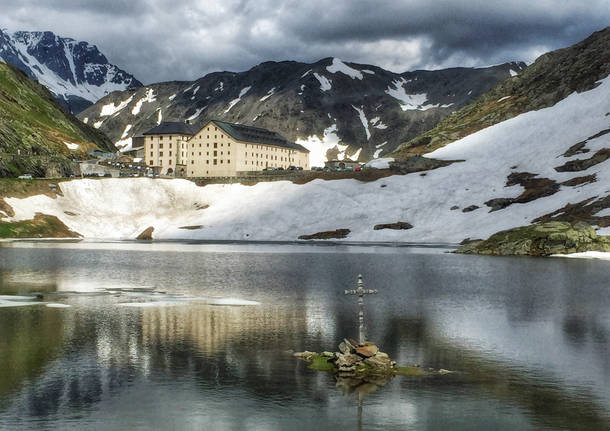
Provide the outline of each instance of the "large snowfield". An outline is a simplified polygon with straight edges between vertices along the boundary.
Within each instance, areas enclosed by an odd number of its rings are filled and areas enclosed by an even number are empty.
[[[586,141],[590,152],[566,158],[561,156],[568,148],[610,127],[610,76],[593,90],[570,96],[552,107],[524,114],[478,132],[427,155],[437,159],[466,161],[423,173],[393,176],[367,183],[351,180],[315,180],[301,186],[285,181],[245,186],[237,184],[199,187],[187,180],[128,179],[80,180],[61,183],[63,197],[36,196],[23,199],[9,198],[4,200],[16,211],[12,220],[31,219],[36,212],[58,216],[68,227],[87,238],[132,239],[150,226],[154,226],[153,239],[296,240],[299,235],[344,228],[352,230],[345,241],[458,242],[466,238],[484,238],[500,230],[530,224],[534,218],[554,211],[569,203],[577,203],[589,198],[602,198],[610,192],[610,159],[580,172],[556,172],[553,168],[571,160],[588,158],[600,149],[609,147],[609,134]],[[558,193],[523,204],[516,204],[493,212],[483,203],[493,198],[515,198],[523,192],[522,186],[504,187],[510,172],[528,172],[560,182],[595,173],[598,181],[578,186],[562,186]],[[374,225],[398,221],[410,222],[414,227],[408,230],[373,230]],[[461,210],[472,205],[481,207],[469,213]],[[599,234],[610,234],[610,228],[599,229]]]

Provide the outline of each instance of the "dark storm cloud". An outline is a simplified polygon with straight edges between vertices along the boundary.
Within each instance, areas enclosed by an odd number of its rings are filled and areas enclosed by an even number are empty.
[[[176,79],[194,79],[214,70],[244,70],[263,61],[288,59],[314,61],[327,56],[337,56],[349,61],[374,64],[397,71],[421,68],[486,65],[511,60],[531,61],[543,52],[572,44],[610,23],[610,8],[607,0],[590,0],[585,3],[574,0],[468,0],[365,0],[256,0],[105,0],[3,0],[4,26],[10,29],[51,30],[58,34],[94,43],[114,62],[146,82]]]

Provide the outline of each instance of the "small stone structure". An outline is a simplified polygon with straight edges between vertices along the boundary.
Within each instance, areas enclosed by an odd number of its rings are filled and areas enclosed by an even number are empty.
[[[308,362],[312,362],[316,359],[326,358],[326,362],[333,365],[334,370],[339,377],[349,377],[372,373],[373,374],[387,374],[392,373],[396,363],[385,353],[380,351],[376,344],[369,342],[359,343],[352,339],[344,339],[338,346],[339,352],[322,352],[321,354],[307,351],[294,353],[294,356],[302,359]]]

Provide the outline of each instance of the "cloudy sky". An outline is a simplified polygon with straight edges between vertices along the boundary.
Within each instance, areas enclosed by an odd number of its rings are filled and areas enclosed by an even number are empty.
[[[50,30],[60,35],[96,44],[111,61],[146,83],[168,80],[194,79],[217,70],[241,71],[267,60],[293,60],[313,62],[325,57],[334,56],[350,61],[377,65],[398,72],[416,69],[433,69],[456,66],[482,66],[515,60],[533,61],[537,56],[549,50],[567,46],[583,39],[593,32],[610,25],[610,7],[607,0],[435,0],[80,0],[2,0],[2,16],[0,26],[9,30]]]

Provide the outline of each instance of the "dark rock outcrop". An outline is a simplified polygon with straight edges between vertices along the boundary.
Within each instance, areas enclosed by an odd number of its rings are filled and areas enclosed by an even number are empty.
[[[407,222],[403,222],[399,221],[400,222],[385,224],[379,224],[374,226],[374,230],[390,229],[395,230],[407,230],[413,228],[413,227],[414,226]]]
[[[496,211],[507,207],[515,203],[526,203],[537,199],[555,194],[560,189],[560,185],[553,180],[546,178],[536,178],[537,174],[522,172],[517,173],[515,172],[508,176],[505,187],[509,187],[518,184],[526,189],[517,198],[494,198],[484,203],[491,208],[490,212]]]
[[[456,162],[463,162],[463,160],[454,160],[450,161],[434,159],[420,156],[421,155],[414,155],[404,159],[397,159],[394,161],[389,163],[390,170],[401,174],[405,174],[430,170],[436,169],[442,167],[448,166]]]
[[[327,239],[340,239],[345,238],[350,234],[350,229],[338,229],[333,231],[324,231],[309,235],[300,235],[297,239],[304,240]]]

